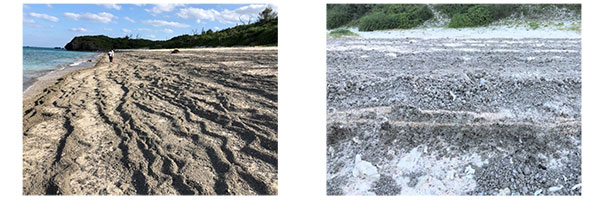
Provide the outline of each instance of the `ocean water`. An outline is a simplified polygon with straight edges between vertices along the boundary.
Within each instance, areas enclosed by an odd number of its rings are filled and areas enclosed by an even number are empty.
[[[67,51],[63,49],[44,48],[34,47],[23,47],[23,89],[24,91],[35,82],[37,78],[54,71],[63,70],[67,68],[90,66],[96,64],[93,62],[86,62],[89,60],[95,60],[100,53],[96,52],[89,52]]]

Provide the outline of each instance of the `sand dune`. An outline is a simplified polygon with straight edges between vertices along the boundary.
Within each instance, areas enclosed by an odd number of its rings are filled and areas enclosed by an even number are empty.
[[[175,55],[167,51],[117,52],[114,64],[104,58],[94,67],[71,72],[55,80],[38,94],[24,96],[23,122],[23,193],[27,195],[52,194],[277,194],[277,48],[229,48],[227,49],[183,50]]]

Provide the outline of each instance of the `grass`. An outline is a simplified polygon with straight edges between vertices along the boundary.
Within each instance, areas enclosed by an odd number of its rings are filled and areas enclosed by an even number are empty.
[[[343,28],[338,28],[333,30],[327,35],[330,37],[337,37],[335,38],[341,37],[345,37],[343,36],[350,37],[355,37],[359,36],[359,35],[355,33],[350,31],[350,30]]]
[[[539,28],[541,26],[536,22],[529,22],[528,24],[531,29],[535,30]]]
[[[581,24],[579,23],[577,24],[573,24],[570,26],[569,27],[559,28],[559,30],[565,30],[574,31],[581,32]]]

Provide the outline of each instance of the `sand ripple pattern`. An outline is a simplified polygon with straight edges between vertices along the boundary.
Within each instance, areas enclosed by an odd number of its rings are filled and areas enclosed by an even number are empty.
[[[106,58],[102,59],[96,67],[72,72],[58,79],[40,94],[24,100],[23,127],[23,193],[27,195],[62,194],[127,194],[182,194],[186,195],[239,194],[277,194],[277,48],[235,48],[226,49],[184,50],[176,55],[166,51],[124,52],[116,54],[115,63],[108,63]]]

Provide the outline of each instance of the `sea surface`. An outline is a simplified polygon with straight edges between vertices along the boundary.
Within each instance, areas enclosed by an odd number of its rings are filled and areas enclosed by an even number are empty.
[[[38,78],[47,74],[53,71],[57,71],[77,67],[84,67],[94,65],[96,60],[100,53],[96,52],[91,52],[69,51],[61,49],[34,47],[23,47],[23,92],[34,83]],[[88,60],[92,60],[95,62],[88,62]]]

